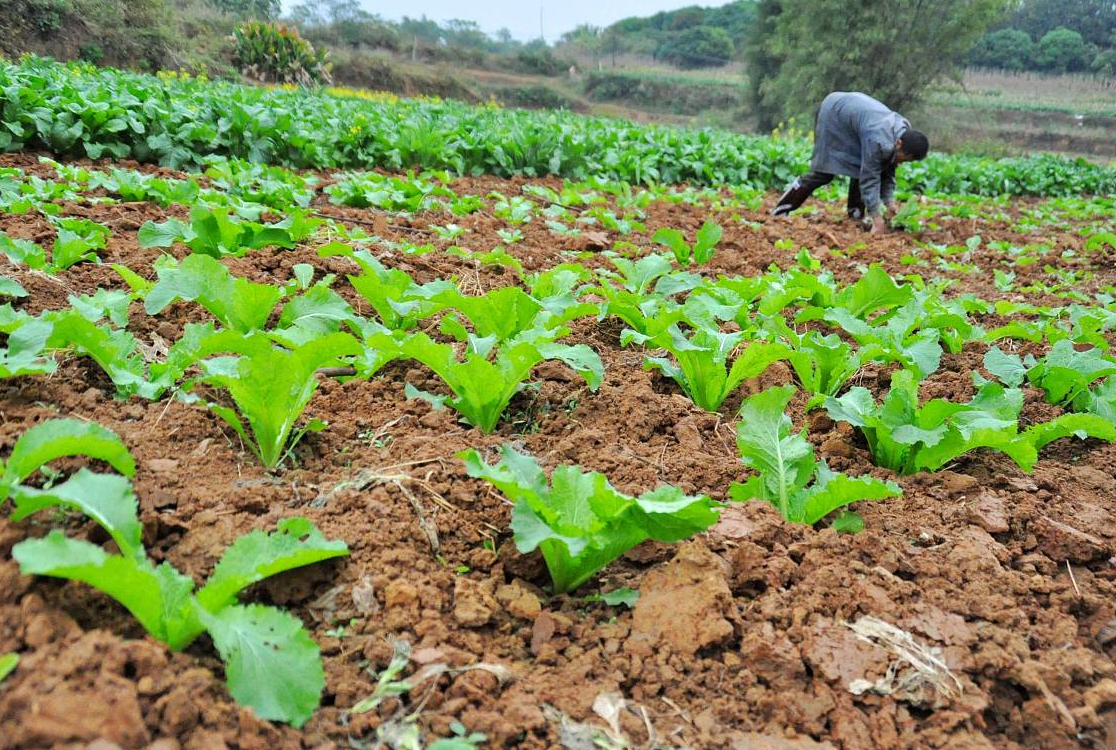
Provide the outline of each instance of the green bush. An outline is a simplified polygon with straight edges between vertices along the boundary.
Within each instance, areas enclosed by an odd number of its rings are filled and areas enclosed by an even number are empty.
[[[1014,71],[1029,69],[1036,46],[1028,33],[1017,29],[1007,28],[984,35],[969,55],[969,62],[976,66]]]
[[[1102,50],[1096,55],[1091,65],[1092,70],[1099,75],[1111,78],[1116,76],[1116,48],[1112,48]]]
[[[727,32],[722,29],[705,26],[698,26],[683,30],[660,48],[659,57],[682,68],[720,67],[728,63],[735,51],[734,45]]]
[[[1036,57],[1036,63],[1040,69],[1052,72],[1061,73],[1079,71],[1086,68],[1089,62],[1088,48],[1080,33],[1060,27],[1045,34],[1039,42]]]
[[[562,75],[573,64],[569,61],[557,58],[549,48],[545,47],[520,49],[512,58],[512,67],[516,70],[523,73],[548,76]]]
[[[239,26],[235,31],[235,59],[241,73],[258,81],[311,85],[331,82],[330,70],[326,50],[315,51],[312,45],[300,37],[296,29],[279,24],[251,21]]]
[[[536,109],[573,109],[575,102],[561,93],[541,84],[509,87],[497,91],[497,95],[502,102],[509,106]]]
[[[35,27],[40,34],[45,36],[57,31],[61,28],[63,20],[70,9],[69,4],[66,0],[25,0],[26,19]]]

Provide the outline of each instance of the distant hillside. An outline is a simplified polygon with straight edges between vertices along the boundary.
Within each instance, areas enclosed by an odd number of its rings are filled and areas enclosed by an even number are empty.
[[[714,8],[695,6],[660,12],[644,18],[626,18],[607,28],[605,33],[614,33],[621,39],[626,51],[682,63],[682,67],[715,67],[721,57],[719,49],[701,66],[702,44],[709,46],[718,35],[703,32],[715,29],[723,32],[733,47],[727,58],[737,58],[757,14],[758,3],[751,0],[739,0]],[[686,56],[692,57],[692,65],[686,65]]]
[[[757,3],[752,0],[738,0],[716,7],[690,6],[676,10],[660,12],[648,17],[629,17],[603,29],[586,25],[564,35],[558,44],[559,49],[567,48],[575,55],[589,52],[614,58],[618,55],[631,55],[647,57],[683,68],[702,68],[721,67],[740,57],[757,13]]]

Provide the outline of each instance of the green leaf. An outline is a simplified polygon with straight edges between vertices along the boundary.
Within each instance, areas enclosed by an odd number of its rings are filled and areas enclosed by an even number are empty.
[[[169,642],[167,603],[181,601],[182,592],[188,592],[194,583],[178,574],[159,573],[146,559],[107,554],[99,547],[90,543],[66,538],[61,531],[55,530],[43,538],[22,541],[13,547],[12,556],[20,565],[21,573],[25,575],[44,575],[83,582],[107,594],[129,610],[153,637],[164,642]]]
[[[0,684],[14,671],[18,664],[20,659],[19,655],[15,653],[8,653],[0,657]]]
[[[212,257],[197,254],[188,256],[178,266],[165,266],[158,269],[158,280],[145,297],[145,311],[150,315],[156,315],[176,300],[196,301],[209,311],[224,325],[235,330],[246,333],[263,328],[283,293],[279,287],[252,282],[244,278],[234,278],[225,266]]]
[[[98,424],[70,418],[48,420],[30,428],[17,439],[6,465],[5,474],[21,482],[45,464],[62,457],[82,455],[105,461],[126,476],[131,477],[135,471],[135,461],[117,434]]]
[[[844,289],[836,296],[833,306],[846,309],[859,319],[866,320],[870,314],[878,310],[890,310],[906,304],[912,297],[912,290],[908,287],[900,287],[879,264],[873,264],[860,280]]]
[[[279,522],[277,530],[269,534],[257,530],[240,537],[226,550],[206,584],[197,594],[198,602],[212,613],[233,602],[237,593],[252,584],[291,569],[308,565],[324,560],[349,554],[347,544],[338,540],[328,541],[311,521],[303,518],[291,518]]]
[[[183,240],[189,234],[189,228],[185,223],[175,217],[159,224],[150,221],[143,223],[138,232],[137,237],[140,248],[164,248],[172,246],[175,242]]]
[[[326,681],[318,647],[296,617],[276,608],[259,605],[232,605],[213,613],[202,613],[202,620],[225,664],[230,695],[240,703],[249,707],[261,719],[287,722],[296,727],[303,726],[317,707]]]
[[[688,265],[690,261],[691,253],[691,247],[686,243],[684,235],[677,229],[664,227],[659,229],[652,237],[652,241],[666,246],[671,250],[679,264]]]
[[[142,527],[138,520],[138,505],[129,480],[119,475],[97,474],[83,468],[64,482],[43,490],[21,486],[14,487],[11,494],[16,507],[11,517],[13,521],[19,521],[33,513],[48,507],[62,507],[78,510],[100,525],[113,539],[125,557],[143,557]]]
[[[723,230],[721,226],[711,221],[705,221],[697,234],[695,243],[692,249],[695,262],[704,264],[710,261],[714,255],[716,245],[721,239],[723,235]]]
[[[998,347],[992,347],[984,357],[984,368],[1008,387],[1017,387],[1024,382],[1028,369],[1018,355],[1010,355],[1005,353]]]
[[[1052,420],[1033,425],[1024,432],[1024,436],[1029,440],[1036,450],[1041,450],[1044,446],[1057,439],[1073,436],[1079,439],[1095,438],[1111,442],[1116,441],[1116,424],[1095,414],[1064,414]]]
[[[0,275],[0,296],[6,296],[20,298],[28,296],[27,291],[16,281],[4,275]]]
[[[618,606],[623,605],[630,609],[634,607],[640,596],[640,591],[627,587],[622,587],[611,591],[585,597],[585,601],[601,601],[610,606]]]
[[[844,534],[856,534],[863,530],[865,524],[863,518],[857,513],[850,511],[842,511],[833,522],[832,527],[837,533]]]

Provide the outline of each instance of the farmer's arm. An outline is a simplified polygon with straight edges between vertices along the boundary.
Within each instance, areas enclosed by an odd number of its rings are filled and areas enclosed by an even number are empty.
[[[866,214],[875,217],[881,214],[884,172],[890,160],[881,147],[873,139],[866,139],[862,144],[862,158],[859,178],[860,184],[861,196],[865,206]]]
[[[894,202],[894,195],[896,187],[896,164],[891,160],[886,164],[881,175],[881,187],[880,191],[882,203],[892,210]]]
[[[886,153],[885,149],[873,139],[865,139],[862,143],[862,159],[859,179],[860,183],[861,197],[865,207],[866,217],[872,219],[872,233],[883,232],[886,228],[882,213],[882,202],[881,197],[883,185],[883,174],[890,160],[890,155]]]

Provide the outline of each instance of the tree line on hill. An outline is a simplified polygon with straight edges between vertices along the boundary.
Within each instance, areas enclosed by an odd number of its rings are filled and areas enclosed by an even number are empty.
[[[967,56],[967,62],[972,65],[1011,71],[1036,71],[1057,73],[1076,72],[1091,72],[1107,77],[1116,76],[1116,4],[1110,0],[1027,0],[980,39]]]

